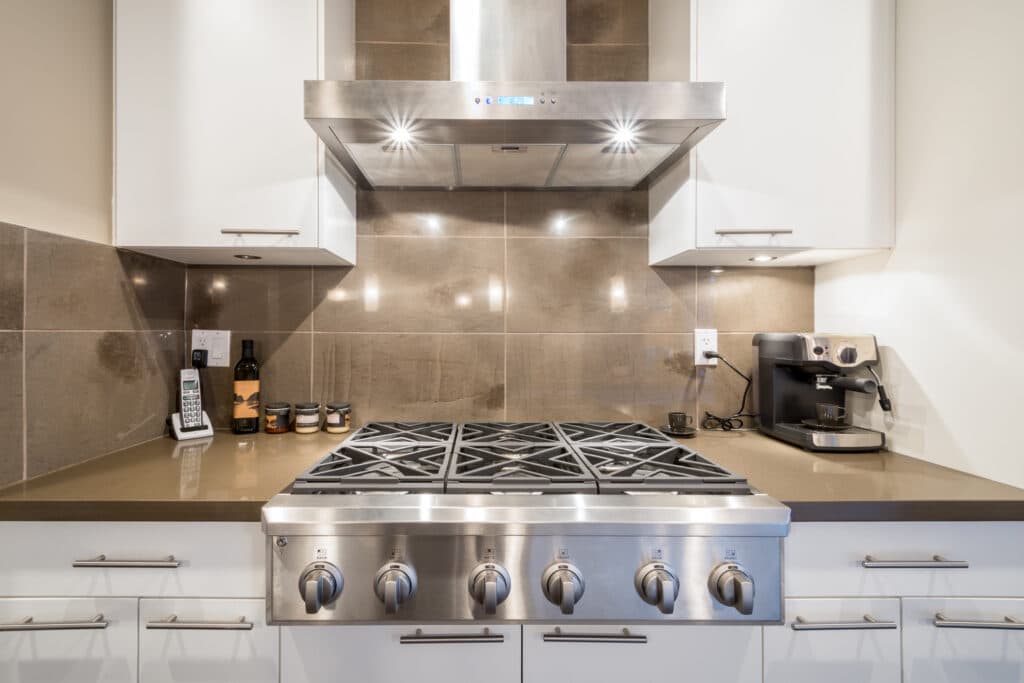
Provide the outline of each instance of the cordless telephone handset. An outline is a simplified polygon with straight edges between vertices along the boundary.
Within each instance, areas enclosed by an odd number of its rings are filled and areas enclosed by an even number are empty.
[[[203,411],[199,371],[194,368],[180,369],[179,384],[179,411],[171,416],[171,427],[174,438],[181,440],[212,436],[213,432],[209,416]]]
[[[203,426],[202,405],[199,374],[197,369],[180,369],[179,392],[179,412],[183,431],[192,431]]]

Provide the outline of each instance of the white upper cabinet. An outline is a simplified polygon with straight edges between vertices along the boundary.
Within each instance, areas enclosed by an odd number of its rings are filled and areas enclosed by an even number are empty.
[[[318,139],[304,119],[303,81],[319,78],[325,57],[318,36],[318,0],[175,0],[117,0],[115,13],[116,151],[115,243],[119,246],[191,263],[238,263],[235,254],[258,256],[270,264],[334,264],[354,261],[354,191],[348,183],[331,179]]]
[[[893,246],[894,56],[894,0],[693,0],[689,17],[691,44],[688,65],[690,79],[726,83],[726,121],[708,135],[683,163],[651,189],[651,263],[665,265],[709,264],[748,265],[756,255],[775,256],[779,265],[816,264]],[[653,53],[663,48],[652,40],[652,63],[664,63]]]

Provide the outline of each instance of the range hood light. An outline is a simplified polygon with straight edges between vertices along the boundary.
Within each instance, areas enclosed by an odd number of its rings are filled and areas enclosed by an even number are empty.
[[[749,261],[757,263],[765,263],[773,261],[778,257],[769,255],[757,255],[749,259]]]
[[[410,131],[406,126],[398,125],[392,131],[390,137],[390,143],[397,147],[404,147],[410,144],[412,140],[412,136]]]
[[[632,127],[626,126],[620,126],[616,128],[612,141],[617,145],[624,146],[633,144],[635,140],[635,132]]]

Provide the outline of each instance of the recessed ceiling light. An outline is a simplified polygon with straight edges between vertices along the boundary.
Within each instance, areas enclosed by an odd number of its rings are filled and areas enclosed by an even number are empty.
[[[247,254],[235,254],[234,258],[242,260],[259,260],[263,258],[257,255]]]
[[[712,267],[709,272],[713,274],[720,274],[726,271],[725,270],[725,269],[721,267]]]
[[[764,263],[776,260],[777,258],[776,256],[766,255],[757,255],[749,259],[749,261],[759,263]]]

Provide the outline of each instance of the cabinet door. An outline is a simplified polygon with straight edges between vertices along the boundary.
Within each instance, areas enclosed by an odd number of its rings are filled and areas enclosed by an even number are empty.
[[[279,676],[279,629],[265,622],[265,604],[263,600],[217,599],[141,599],[139,610],[139,682],[144,683],[277,683]]]
[[[727,83],[727,120],[701,142],[696,154],[697,246],[704,248],[749,247],[877,248],[891,246],[893,231],[893,148],[894,0],[823,2],[819,0],[698,0],[696,6],[696,79]],[[772,229],[793,231],[772,236],[761,231]],[[749,234],[725,234],[731,230],[749,230]]]
[[[953,598],[946,599],[917,598],[903,600],[903,654],[905,683],[962,683],[969,680],[990,683],[1024,683],[1024,630],[1007,622],[1007,617],[1024,623],[1024,599],[985,598],[981,599]],[[936,626],[938,614],[944,616],[946,626]]]
[[[489,626],[485,637],[484,626],[312,626],[282,627],[281,683],[394,683],[398,681],[415,681],[419,683],[444,683],[485,680],[489,683],[521,683],[521,627],[504,625]]]
[[[6,683],[27,683],[73,681],[77,683],[134,683],[137,679],[137,642],[136,619],[137,600],[132,598],[11,598],[0,600],[0,673],[0,679]],[[31,624],[20,623],[30,618]]]
[[[764,683],[772,683],[900,683],[900,636],[899,627],[900,605],[898,599],[788,599],[786,603],[787,624],[764,627]],[[876,623],[868,623],[867,616]]]
[[[552,681],[563,683],[620,683],[624,681],[700,681],[704,683],[761,683],[761,628],[753,626],[679,626],[667,625],[591,626],[565,625],[557,633],[552,626],[532,625],[523,627],[523,683],[546,683]],[[647,642],[635,642],[637,637],[645,638]],[[588,638],[593,638],[598,642],[582,642]],[[627,635],[635,639],[618,638]]]
[[[317,138],[304,119],[303,80],[317,78],[317,0],[117,0],[115,21],[116,125],[116,243],[120,246],[221,247],[317,246]],[[224,234],[222,229],[299,230],[298,235]]]

